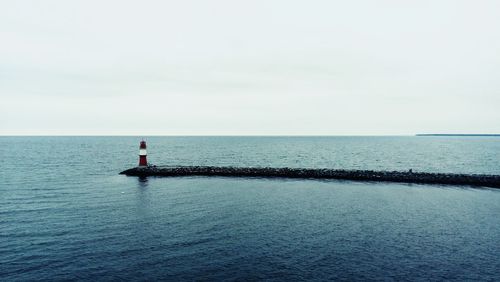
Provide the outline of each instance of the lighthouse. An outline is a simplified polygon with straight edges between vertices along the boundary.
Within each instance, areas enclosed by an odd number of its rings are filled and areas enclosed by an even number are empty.
[[[144,140],[140,142],[139,159],[139,167],[147,166],[147,154],[146,147],[146,143]]]

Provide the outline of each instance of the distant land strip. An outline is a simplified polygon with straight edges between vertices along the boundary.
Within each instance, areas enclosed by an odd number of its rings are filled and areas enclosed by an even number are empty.
[[[451,136],[449,137],[455,136],[459,136],[457,137],[463,136],[480,137],[500,137],[500,134],[416,134],[416,136]]]
[[[436,173],[414,172],[410,170],[405,172],[397,171],[346,170],[332,169],[281,168],[259,167],[226,167],[204,166],[148,166],[146,167],[137,167],[126,170],[120,173],[129,176],[136,176],[140,177],[155,176],[177,177],[184,176],[208,176],[241,177],[281,178],[320,179],[332,179],[362,181],[377,181],[407,183],[451,185],[480,186],[487,187],[500,188],[500,175],[460,174]]]

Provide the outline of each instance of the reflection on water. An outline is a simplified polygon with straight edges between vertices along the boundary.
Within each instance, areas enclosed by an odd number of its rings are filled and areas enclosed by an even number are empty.
[[[147,177],[137,177],[137,188],[135,193],[136,195],[136,200],[137,216],[141,218],[141,220],[143,220],[149,217],[151,212],[150,209],[150,192],[148,188],[149,185]],[[139,229],[141,228],[140,226]]]
[[[136,178],[138,179],[138,184],[139,188],[147,188],[148,184],[148,178],[146,177],[140,177]]]

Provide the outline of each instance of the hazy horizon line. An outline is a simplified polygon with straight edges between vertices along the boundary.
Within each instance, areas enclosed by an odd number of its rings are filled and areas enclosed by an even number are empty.
[[[372,136],[374,137],[378,136],[382,137],[413,136],[487,136],[500,136],[500,133],[415,133],[413,134],[0,134],[0,137],[140,137],[213,137],[359,137],[368,137]]]

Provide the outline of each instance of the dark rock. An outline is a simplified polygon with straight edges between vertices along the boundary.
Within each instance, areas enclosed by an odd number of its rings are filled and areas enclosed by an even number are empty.
[[[169,167],[151,166],[149,167],[138,167],[126,170],[120,173],[129,176],[137,176],[141,177],[152,176],[216,176],[239,177],[263,177],[270,178],[274,177],[289,178],[320,179],[337,179],[367,181],[379,181],[430,184],[461,185],[478,186],[500,188],[500,175],[453,174],[412,172],[411,168],[408,172],[387,171],[349,170],[319,169],[250,167],[224,167],[202,166],[189,166]]]

